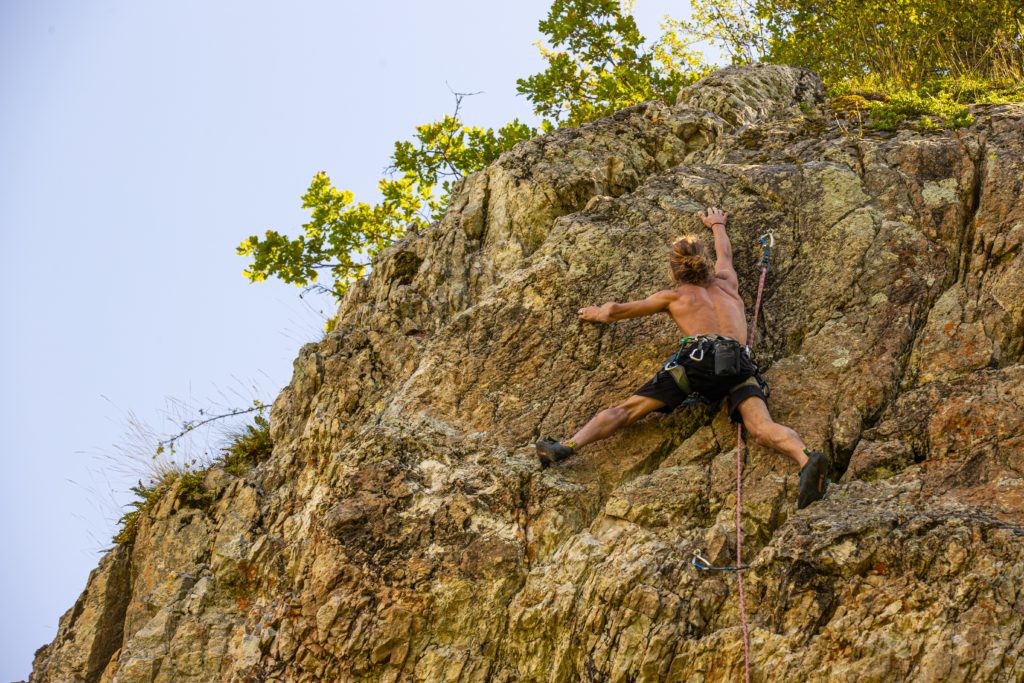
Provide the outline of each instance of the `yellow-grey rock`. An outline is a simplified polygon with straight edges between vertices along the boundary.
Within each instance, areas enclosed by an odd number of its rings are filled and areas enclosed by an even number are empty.
[[[439,223],[390,247],[341,303],[337,330],[302,349],[272,412],[273,456],[241,477],[211,472],[212,505],[192,508],[173,489],[141,525],[135,545],[105,555],[53,641],[38,652],[31,681],[734,681],[743,673],[735,576],[699,572],[689,564],[696,549],[715,562],[730,562],[735,548],[735,432],[719,410],[694,409],[649,418],[558,467],[540,471],[531,450],[538,436],[565,434],[648,379],[679,337],[669,320],[653,317],[597,327],[576,321],[580,305],[642,297],[667,284],[666,245],[681,232],[701,232],[693,213],[710,204],[727,208],[743,296],[752,303],[758,278],[758,235],[773,229],[777,238],[755,352],[772,385],[771,410],[833,458],[836,481],[825,501],[795,509],[795,469],[775,454],[748,443],[744,481],[745,580],[754,681],[1024,681],[1024,276],[1024,105],[976,107],[977,123],[957,131],[848,132],[825,107],[820,81],[806,70],[761,66],[726,69],[683,91],[677,104],[643,103],[587,125],[524,142],[467,181]]]

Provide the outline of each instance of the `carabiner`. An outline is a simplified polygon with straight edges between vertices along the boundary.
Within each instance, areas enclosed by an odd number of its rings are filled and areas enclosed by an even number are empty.
[[[699,550],[695,550],[693,554],[692,564],[699,569],[707,571],[712,565],[710,561],[705,558],[700,554]]]
[[[767,270],[770,260],[770,253],[774,245],[775,240],[773,231],[770,230],[766,233],[762,234],[759,239],[761,244],[764,249],[763,255],[761,261],[762,266]]]

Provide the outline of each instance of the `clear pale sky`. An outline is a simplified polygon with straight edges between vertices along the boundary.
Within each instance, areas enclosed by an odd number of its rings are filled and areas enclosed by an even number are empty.
[[[134,0],[1,0],[0,7],[0,445],[1,585],[4,617],[0,623],[0,681],[27,679],[34,650],[53,638],[60,615],[72,606],[114,532],[131,484],[144,474],[143,466],[127,458],[138,439],[127,433],[130,414],[160,433],[169,431],[182,403],[195,408],[249,404],[255,397],[270,402],[290,378],[292,361],[302,343],[319,339],[323,316],[334,311],[329,299],[299,300],[299,289],[276,282],[251,284],[240,274],[247,261],[233,252],[243,238],[272,227],[295,235],[306,218],[298,199],[317,170],[326,170],[338,186],[372,202],[394,140],[410,137],[413,127],[452,111],[450,90],[485,92],[463,102],[464,119],[472,125],[497,126],[516,116],[536,124],[527,101],[515,94],[514,80],[540,70],[537,26],[550,0],[393,2]],[[689,2],[639,0],[635,12],[643,34],[654,37],[663,14],[684,15]],[[216,431],[196,449],[218,445]]]

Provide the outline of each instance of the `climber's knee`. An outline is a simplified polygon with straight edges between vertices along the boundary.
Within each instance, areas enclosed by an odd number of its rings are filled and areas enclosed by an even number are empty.
[[[608,422],[612,424],[617,428],[623,426],[629,422],[629,412],[621,405],[608,408],[602,411],[602,417]]]
[[[738,408],[743,420],[743,425],[749,436],[762,445],[769,446],[773,445],[773,438],[776,425],[772,419],[763,400],[752,395],[739,404]]]
[[[662,402],[646,396],[642,396],[634,394],[613,409],[620,410],[626,415],[626,424],[631,424],[655,410],[666,405]]]

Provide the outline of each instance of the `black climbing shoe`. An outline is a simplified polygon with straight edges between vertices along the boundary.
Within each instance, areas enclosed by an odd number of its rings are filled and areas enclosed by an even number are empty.
[[[536,451],[541,464],[542,468],[547,468],[553,463],[562,461],[575,454],[575,450],[571,447],[563,444],[557,440],[549,438],[545,438],[536,442]]]
[[[828,474],[828,460],[822,451],[805,451],[808,456],[808,460],[799,473],[798,496],[798,509],[802,509],[823,497],[829,483]]]

